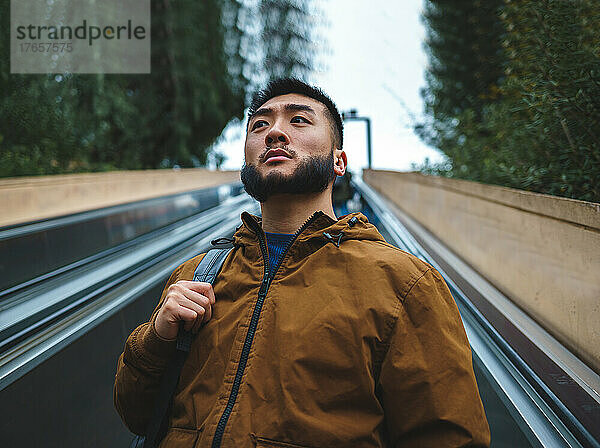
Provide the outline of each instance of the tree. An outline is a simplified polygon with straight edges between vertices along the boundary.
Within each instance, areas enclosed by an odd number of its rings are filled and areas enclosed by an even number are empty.
[[[287,77],[292,76],[300,78],[305,78],[309,75],[313,68],[315,49],[313,32],[314,28],[314,16],[311,12],[312,2],[308,0],[260,0],[259,8],[262,25],[260,37],[261,47],[263,51],[263,71],[268,78]]]
[[[472,1],[458,0],[430,1],[425,4],[423,18],[427,26],[426,45],[429,57],[429,66],[426,74],[427,88],[422,91],[426,101],[427,110],[437,119],[443,121],[453,118],[469,108],[480,116],[483,106],[496,99],[498,94],[498,86],[503,78],[503,73],[500,40],[503,29],[497,12],[503,0],[478,0]]]
[[[479,100],[464,101],[438,86],[453,85],[437,74],[436,67],[469,66],[473,60],[472,55],[457,51],[447,44],[452,38],[442,40],[443,52],[436,49],[437,42],[429,47],[430,61],[435,59],[424,94],[428,107],[429,120],[416,129],[425,140],[441,149],[448,157],[450,165],[422,167],[428,172],[586,200],[600,201],[600,143],[596,129],[600,129],[600,12],[593,0],[576,0],[567,2],[552,0],[535,2],[504,0],[494,15],[503,32],[479,36],[498,43],[497,59],[503,72],[496,84],[492,84],[487,94],[477,90],[477,85],[469,84],[462,97],[473,98],[475,91]],[[430,35],[453,36],[453,25],[429,19],[425,16]]]
[[[181,166],[198,166],[206,163],[211,144],[233,117],[242,118],[249,87],[246,71],[255,71],[249,54],[241,51],[248,33],[240,24],[240,18],[249,8],[240,0],[151,0],[152,73],[148,75],[87,75],[69,74],[47,75],[21,75],[9,73],[9,39],[0,41],[0,176],[12,176],[112,169],[133,169],[167,167],[177,164]],[[10,30],[10,0],[0,0],[0,25]]]

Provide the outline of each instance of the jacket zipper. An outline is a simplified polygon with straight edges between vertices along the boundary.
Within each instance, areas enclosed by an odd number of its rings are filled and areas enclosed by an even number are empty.
[[[301,234],[317,215],[320,212],[314,212],[296,232],[293,237],[287,244],[284,249],[275,268],[271,271],[270,269],[266,244],[261,231],[256,232],[258,236],[265,267],[263,278],[255,307],[253,311],[251,321],[245,339],[233,384],[227,404],[219,420],[211,446],[211,448],[219,448],[221,444],[224,431],[236,401],[244,371],[247,363],[250,351],[264,301],[272,281],[278,270],[288,250],[296,239]]]

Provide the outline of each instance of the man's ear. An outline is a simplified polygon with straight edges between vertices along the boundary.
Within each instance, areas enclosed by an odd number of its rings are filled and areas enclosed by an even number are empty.
[[[347,166],[347,157],[344,151],[340,149],[334,149],[334,171],[337,176],[342,176],[345,174]]]

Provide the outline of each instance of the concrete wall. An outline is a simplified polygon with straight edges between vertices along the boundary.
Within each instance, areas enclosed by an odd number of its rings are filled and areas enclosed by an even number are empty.
[[[232,182],[239,181],[239,171],[212,171],[204,169],[183,169],[181,170],[157,170],[109,172],[0,179],[0,226],[4,226],[68,214],[166,195]]]
[[[362,175],[365,181],[425,227],[523,309],[596,371],[600,371],[600,204],[561,198],[472,182],[421,175],[417,173],[402,173],[390,171],[368,170]]]

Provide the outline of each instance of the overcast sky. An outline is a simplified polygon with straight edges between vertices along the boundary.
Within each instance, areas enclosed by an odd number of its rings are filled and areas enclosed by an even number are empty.
[[[328,0],[320,3],[329,25],[320,30],[327,40],[328,51],[322,58],[324,70],[314,74],[315,83],[330,95],[341,111],[353,108],[361,115],[371,117],[373,156],[373,167],[383,169],[410,170],[411,162],[420,163],[427,157],[435,161],[440,160],[439,152],[424,145],[412,131],[406,107],[418,117],[422,114],[422,101],[418,91],[424,84],[423,72],[426,65],[426,56],[422,48],[424,29],[419,17],[423,0],[405,0],[398,2],[376,0],[366,3],[360,0]],[[349,168],[353,171],[359,171],[367,165],[365,123],[361,122],[345,122],[344,149],[348,157]],[[224,141],[215,147],[227,156],[223,169],[240,169],[243,162],[244,127],[239,125],[228,127],[224,133]]]

